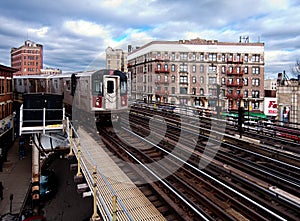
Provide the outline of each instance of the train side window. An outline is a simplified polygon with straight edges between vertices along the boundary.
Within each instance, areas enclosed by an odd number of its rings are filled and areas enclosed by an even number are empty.
[[[125,94],[127,91],[127,85],[125,81],[121,81],[121,92],[120,90],[121,94]]]
[[[94,91],[93,92],[97,95],[102,95],[102,82],[98,80],[94,80],[93,83],[94,86],[93,87]]]
[[[107,93],[111,93],[109,94],[114,93],[114,81],[107,81]]]

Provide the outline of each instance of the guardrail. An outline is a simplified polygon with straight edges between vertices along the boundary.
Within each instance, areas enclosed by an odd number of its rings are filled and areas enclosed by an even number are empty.
[[[19,134],[20,136],[25,133],[43,132],[41,133],[45,134],[46,131],[51,130],[60,130],[64,129],[65,112],[65,108],[59,109],[45,109],[47,108],[39,109],[24,109],[22,104],[20,108]]]

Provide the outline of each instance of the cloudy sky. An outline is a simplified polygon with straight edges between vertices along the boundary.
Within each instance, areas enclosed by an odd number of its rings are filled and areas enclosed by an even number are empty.
[[[115,49],[127,50],[127,45],[141,46],[153,40],[172,40],[200,38],[207,39],[215,39],[219,41],[238,42],[240,36],[249,36],[251,42],[265,42],[265,78],[271,78],[276,77],[278,72],[285,70],[291,76],[291,69],[300,58],[300,0],[244,0],[240,1],[232,0],[135,0],[64,0],[57,1],[48,0],[1,0],[0,5],[0,64],[10,66],[10,48],[22,46],[27,38],[44,45],[44,67],[60,68],[64,71],[73,71],[84,70],[91,67],[105,68],[105,49],[109,46]]]

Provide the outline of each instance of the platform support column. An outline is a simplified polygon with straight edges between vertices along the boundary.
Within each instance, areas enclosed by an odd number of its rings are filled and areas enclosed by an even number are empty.
[[[112,202],[113,208],[112,212],[113,214],[112,221],[116,221],[117,219],[117,214],[116,216],[117,211],[116,207],[117,203],[117,197],[115,194],[112,198]]]
[[[81,170],[81,155],[80,144],[78,144],[78,161],[77,172],[76,176],[79,177],[83,176],[82,175]]]
[[[100,220],[100,218],[97,212],[97,172],[96,165],[93,170],[93,214],[91,220],[93,221]]]
[[[70,128],[68,124],[67,126],[68,130],[68,136],[70,147],[69,157],[70,156],[74,155],[73,154],[73,147],[72,144],[73,146],[72,141],[73,131],[71,126]]]
[[[39,207],[40,189],[40,154],[38,149],[34,143],[33,142],[31,137],[30,144],[32,147],[32,197],[33,207],[34,213],[38,214]]]

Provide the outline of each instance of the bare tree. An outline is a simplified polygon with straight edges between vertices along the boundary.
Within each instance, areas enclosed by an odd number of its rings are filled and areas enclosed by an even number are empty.
[[[300,61],[298,60],[297,60],[295,65],[291,68],[291,73],[292,71],[293,75],[298,76],[300,73]]]

